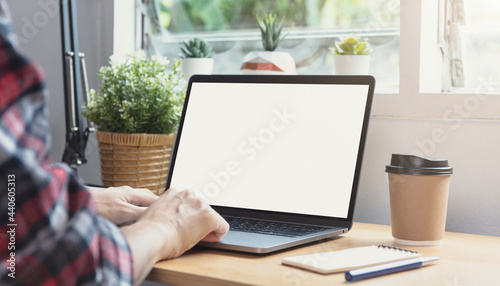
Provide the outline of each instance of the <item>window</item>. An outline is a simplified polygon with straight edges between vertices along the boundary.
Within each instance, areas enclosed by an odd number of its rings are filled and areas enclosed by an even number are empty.
[[[156,0],[157,12],[151,13],[158,16],[162,31],[150,38],[156,52],[171,58],[179,58],[179,44],[184,40],[194,37],[201,37],[210,43],[216,51],[214,73],[238,73],[244,56],[249,51],[262,49],[259,30],[256,21],[256,16],[271,12],[277,14],[278,18],[285,18],[284,33],[288,36],[278,49],[289,52],[295,60],[299,74],[333,74],[333,56],[328,47],[333,46],[339,35],[348,34],[358,34],[364,37],[368,37],[373,49],[370,72],[377,78],[377,90],[391,93],[398,92],[399,76],[399,0],[288,0],[208,0],[204,1],[186,0]]]
[[[464,6],[465,22],[460,28],[460,37],[461,41],[464,71],[464,89],[473,91],[479,86],[487,85],[492,88],[491,92],[500,93],[500,70],[497,65],[500,61],[500,2],[488,0],[465,0]]]
[[[442,71],[443,79],[441,90],[445,92],[474,93],[477,89],[487,87],[489,93],[499,93],[500,81],[500,72],[495,64],[500,58],[498,51],[500,44],[500,3],[495,1],[481,0],[474,1],[470,0],[439,0],[439,21],[438,33],[440,53],[439,57],[443,58],[443,67]],[[421,59],[423,61],[436,61],[437,57],[429,56],[433,54],[429,48]],[[432,65],[424,63],[424,73],[432,73]],[[423,85],[421,91],[429,90],[429,84]],[[424,32],[429,35],[429,28]],[[428,75],[426,81],[431,81]],[[426,79],[425,74],[422,78]]]
[[[301,74],[332,74],[332,56],[328,49],[341,34],[357,33],[368,37],[373,47],[370,71],[377,79],[377,93],[408,93],[401,90],[402,85],[417,85],[417,91],[411,86],[409,93],[474,93],[479,89],[483,92],[500,94],[500,72],[495,63],[499,62],[500,32],[500,2],[485,0],[400,0],[288,0],[208,0],[204,1],[186,0],[127,0],[154,4],[161,33],[157,33],[147,41],[154,44],[155,52],[173,59],[179,57],[179,45],[183,40],[193,37],[202,37],[212,44],[216,51],[214,73],[239,73],[240,62],[248,51],[261,48],[259,32],[254,17],[264,11],[273,11],[287,19],[285,31],[287,38],[279,49],[292,53]],[[451,67],[449,51],[443,51],[442,41],[448,24],[454,21],[453,15],[446,15],[446,8],[464,17],[462,23],[460,19],[455,32],[458,38],[456,42],[461,60],[458,71]],[[400,24],[406,32],[405,47],[400,47]],[[409,10],[404,19],[400,19],[400,5]],[[453,73],[463,76],[456,85],[451,82]],[[406,71],[401,71],[405,78],[400,78],[400,64]],[[117,9],[123,9],[122,3]]]

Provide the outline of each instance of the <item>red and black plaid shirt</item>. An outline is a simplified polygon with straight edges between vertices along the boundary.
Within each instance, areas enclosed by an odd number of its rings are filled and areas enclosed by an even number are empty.
[[[129,285],[133,283],[132,257],[126,239],[117,227],[97,214],[95,205],[89,193],[79,180],[66,165],[51,166],[49,124],[47,115],[45,86],[43,72],[16,51],[15,39],[6,14],[6,2],[0,0],[0,260],[0,285],[80,285],[84,284]]]

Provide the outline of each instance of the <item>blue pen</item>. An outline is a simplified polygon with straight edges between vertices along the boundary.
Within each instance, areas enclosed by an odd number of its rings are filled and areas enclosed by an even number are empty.
[[[436,262],[439,260],[439,257],[424,257],[420,258],[416,258],[400,261],[379,265],[348,271],[345,274],[345,278],[347,282],[352,282],[364,279],[371,278],[394,273],[402,271],[409,270],[422,267]]]

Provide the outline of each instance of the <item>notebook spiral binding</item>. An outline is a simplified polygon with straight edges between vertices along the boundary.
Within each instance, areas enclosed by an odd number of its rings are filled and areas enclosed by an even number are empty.
[[[379,245],[376,247],[380,248],[393,250],[403,252],[413,253],[417,253],[419,252],[407,249],[396,247],[391,246],[387,245]]]

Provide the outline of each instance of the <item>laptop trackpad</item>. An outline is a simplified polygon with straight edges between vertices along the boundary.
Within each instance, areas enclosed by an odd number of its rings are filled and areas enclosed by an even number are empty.
[[[229,231],[223,238],[220,243],[240,245],[243,244],[247,246],[253,247],[257,247],[257,246],[261,247],[264,245],[271,246],[276,244],[280,244],[284,242],[292,241],[297,240],[297,238],[272,235],[268,235],[255,233],[235,231]],[[244,243],[241,242],[244,241]]]

